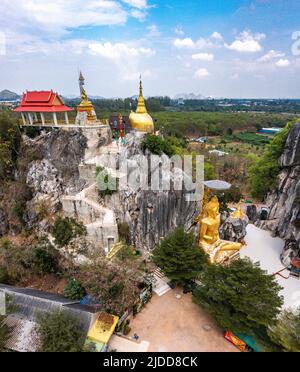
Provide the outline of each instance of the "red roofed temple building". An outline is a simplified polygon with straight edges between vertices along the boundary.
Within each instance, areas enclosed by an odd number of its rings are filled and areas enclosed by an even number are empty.
[[[59,95],[51,90],[52,91],[27,91],[23,96],[20,106],[13,111],[21,113],[24,125],[33,125],[36,123],[42,123],[42,125],[46,125],[46,118],[45,114],[51,114],[51,121],[56,127],[58,124],[58,118],[57,114],[64,113],[64,119],[66,124],[69,124],[68,112],[72,111],[72,109],[64,105],[63,101]],[[41,116],[39,121],[38,114]]]

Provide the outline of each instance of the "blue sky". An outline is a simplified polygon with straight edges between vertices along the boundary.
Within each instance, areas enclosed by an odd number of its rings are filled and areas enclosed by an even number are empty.
[[[81,69],[86,77],[86,86],[89,94],[107,97],[130,96],[137,93],[138,77],[142,73],[146,95],[171,95],[193,92],[207,96],[222,97],[259,97],[280,98],[285,97],[300,98],[300,41],[300,4],[299,0],[128,0],[0,0],[0,90],[6,88],[19,92],[29,89],[53,89],[64,95],[78,95],[77,73]]]

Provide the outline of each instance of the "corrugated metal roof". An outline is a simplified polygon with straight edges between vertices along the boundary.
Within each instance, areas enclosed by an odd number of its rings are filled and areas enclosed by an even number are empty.
[[[31,321],[35,321],[38,313],[52,313],[58,310],[60,310],[78,318],[81,324],[83,332],[87,333],[89,330],[95,319],[95,314],[98,310],[90,306],[81,305],[77,302],[72,302],[62,296],[35,290],[18,288],[10,286],[0,285],[0,290],[6,293],[12,297],[14,306],[15,307],[14,314],[22,320]]]
[[[25,320],[20,318],[16,316],[11,315],[5,318],[3,323],[12,328],[12,333],[6,345],[7,349],[16,351],[21,352],[36,352],[39,347],[39,339],[38,335],[35,330],[36,326],[36,323],[29,320]]]

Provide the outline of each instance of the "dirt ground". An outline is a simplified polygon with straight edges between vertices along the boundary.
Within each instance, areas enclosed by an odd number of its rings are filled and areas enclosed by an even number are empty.
[[[130,325],[133,328],[130,334],[131,338],[135,333],[139,336],[141,341],[146,341],[150,343],[148,352],[239,352],[236,348],[223,338],[223,333],[216,325],[213,319],[203,310],[197,305],[193,303],[191,295],[184,295],[180,290],[172,290],[162,296],[154,295],[151,301],[132,321]],[[181,295],[180,299],[176,299],[176,295]]]

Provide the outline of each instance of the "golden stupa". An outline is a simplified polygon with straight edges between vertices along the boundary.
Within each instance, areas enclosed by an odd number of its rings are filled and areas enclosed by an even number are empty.
[[[152,117],[148,114],[144,99],[143,94],[142,80],[140,80],[140,91],[139,95],[137,108],[136,112],[131,112],[129,118],[131,126],[134,129],[141,132],[152,133],[154,132],[154,123]]]
[[[77,112],[79,113],[86,112],[87,114],[87,120],[91,122],[95,122],[97,119],[96,115],[95,110],[92,103],[90,102],[88,98],[84,87],[82,87],[81,99],[81,103],[77,106]]]

